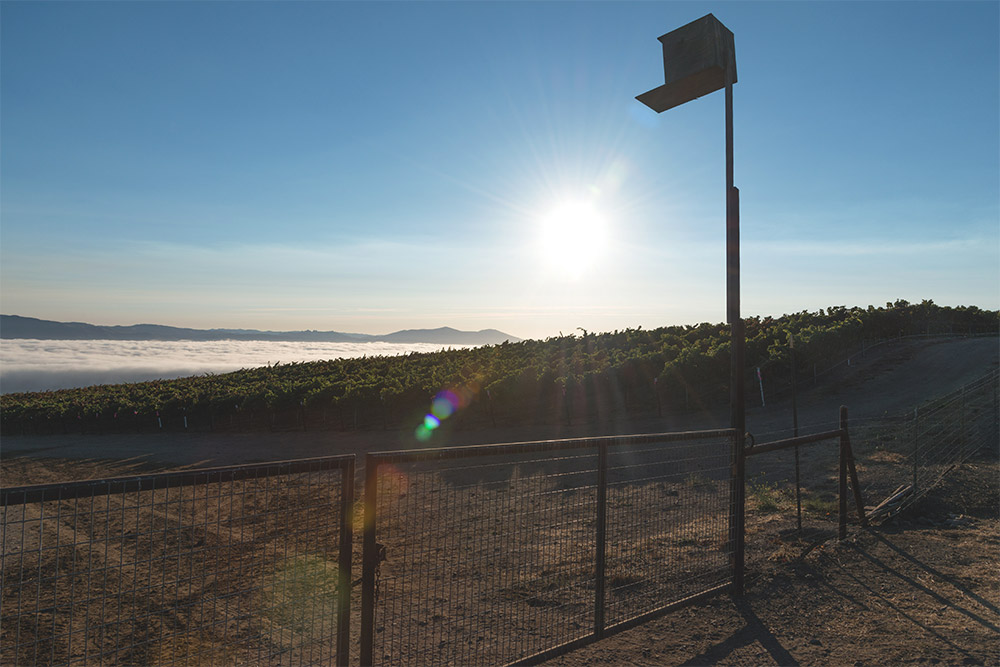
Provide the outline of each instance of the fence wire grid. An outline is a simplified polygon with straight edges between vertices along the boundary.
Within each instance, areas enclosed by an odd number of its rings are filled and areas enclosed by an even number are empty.
[[[362,579],[351,582],[353,526],[362,517],[354,503],[354,455],[36,486],[0,489],[0,664],[283,664],[359,662],[366,664],[501,664],[538,662],[670,609],[729,589],[734,573],[734,431],[724,430],[391,452],[367,455]],[[1000,443],[1000,374],[993,370],[959,390],[902,414],[801,426],[801,433],[820,434],[839,428],[849,437],[867,516],[877,521],[909,505],[955,466]],[[838,443],[831,437],[800,447],[797,499],[792,449],[765,451],[747,461],[744,538],[749,572],[762,562],[800,556],[803,541],[834,537],[838,520]],[[351,583],[360,604],[360,630],[351,635]],[[851,494],[849,519],[856,522],[856,502]]]
[[[159,665],[335,663],[338,649],[346,649],[349,615],[342,592],[349,591],[351,540],[338,518],[352,504],[354,455],[6,489],[0,491],[3,553],[0,562],[0,659],[4,665],[155,664]]]
[[[990,449],[995,453],[1000,445],[1000,374],[994,369],[955,391],[900,414],[848,420],[849,439],[867,520],[878,523],[915,502],[956,466]],[[805,541],[813,543],[831,538],[837,531],[838,507],[837,443],[833,439],[799,447],[799,494],[796,498],[795,451],[788,449],[751,457],[747,465],[746,492],[746,518],[747,566],[752,572],[765,561],[792,559],[800,555]],[[814,434],[838,428],[838,420],[802,425],[799,433]],[[761,435],[761,445],[792,435],[790,429]],[[857,523],[857,508],[853,492],[848,495],[848,521]]]
[[[955,391],[917,407],[905,414],[865,420],[852,425],[852,439],[859,464],[859,473],[865,481],[864,493],[876,519],[892,515],[917,500],[954,467],[989,449],[996,451],[1000,444],[1000,402],[998,396],[1000,373],[995,369]]]
[[[536,657],[576,642],[592,640],[618,624],[728,583],[731,577],[729,534],[732,440],[729,430],[701,433],[530,443],[470,448],[469,457],[447,450],[370,455],[366,464],[375,490],[371,545],[376,555],[370,655],[371,664],[507,664]],[[365,615],[362,609],[362,662],[367,661]]]

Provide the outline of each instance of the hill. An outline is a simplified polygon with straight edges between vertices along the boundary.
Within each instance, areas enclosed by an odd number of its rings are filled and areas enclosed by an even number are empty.
[[[191,329],[152,324],[141,324],[125,326],[107,326],[76,322],[58,322],[14,315],[0,315],[0,339],[79,340],[149,340],[172,341],[182,340],[201,341],[236,340],[306,342],[382,342],[427,343],[447,345],[486,345],[520,341],[520,339],[495,329],[488,329],[473,332],[448,328],[405,330],[383,335],[348,333],[333,331],[267,331],[240,329]]]

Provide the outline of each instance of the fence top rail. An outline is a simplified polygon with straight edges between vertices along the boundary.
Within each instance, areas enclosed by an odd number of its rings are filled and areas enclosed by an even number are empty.
[[[808,435],[784,439],[761,444],[744,449],[744,456],[750,456],[812,443],[835,438],[839,439],[847,433],[843,428],[829,431]]]
[[[476,457],[497,456],[547,451],[624,446],[639,444],[671,442],[717,438],[732,438],[736,434],[733,428],[710,430],[594,437],[477,445],[374,452],[368,453],[366,460],[375,464],[416,462]]]
[[[73,499],[84,497],[166,489],[202,484],[236,481],[247,479],[338,469],[347,470],[355,460],[355,454],[340,455],[237,465],[163,472],[110,478],[102,478],[56,483],[0,488],[0,506]]]

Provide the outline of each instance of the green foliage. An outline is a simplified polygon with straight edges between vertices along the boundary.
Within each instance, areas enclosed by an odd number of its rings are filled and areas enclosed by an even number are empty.
[[[413,427],[422,419],[431,399],[442,390],[459,388],[472,399],[450,420],[456,424],[517,424],[606,417],[619,412],[654,414],[660,410],[694,409],[728,401],[730,334],[727,324],[703,324],[573,335],[474,348],[390,357],[377,356],[279,365],[172,380],[0,396],[0,433],[103,432],[184,428],[184,422],[199,430],[326,429]],[[879,341],[915,334],[968,334],[997,333],[999,312],[970,307],[941,307],[926,300],[917,305],[902,301],[865,309],[836,306],[821,311],[745,320],[749,379],[754,368],[760,367],[770,391],[790,383],[789,334],[795,337],[795,363],[798,374],[810,377]]]
[[[803,507],[805,511],[824,516],[836,515],[839,511],[839,500],[834,496],[827,493],[822,495],[806,495],[803,500]]]
[[[776,483],[766,481],[764,474],[762,473],[757,477],[750,480],[747,485],[747,495],[752,501],[754,506],[759,512],[766,513],[773,513],[779,511],[779,502],[781,498],[781,493]]]

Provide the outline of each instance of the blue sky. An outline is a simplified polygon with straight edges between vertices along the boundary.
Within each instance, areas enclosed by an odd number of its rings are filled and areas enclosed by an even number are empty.
[[[712,11],[735,34],[739,77],[735,90],[736,185],[741,189],[743,315],[773,315],[834,305],[882,304],[898,298],[1000,308],[1000,4],[993,2],[628,3],[22,2],[0,3],[0,310],[8,314],[108,324],[157,323],[204,328],[319,329],[376,333],[419,327],[496,328],[524,337],[725,320],[723,95],[718,92],[657,116],[633,97],[664,82],[658,36]],[[571,200],[597,212],[601,234],[567,232],[563,249],[538,241],[554,209]],[[565,248],[574,248],[575,269],[567,274]]]

